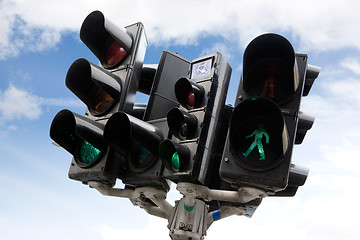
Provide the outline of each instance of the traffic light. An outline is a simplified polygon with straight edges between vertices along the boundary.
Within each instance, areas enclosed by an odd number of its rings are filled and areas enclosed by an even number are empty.
[[[123,111],[127,113],[131,113],[133,108],[136,93],[140,80],[143,63],[147,45],[147,40],[143,24],[139,23],[133,24],[124,28],[120,28],[113,24],[110,20],[106,19],[100,11],[94,11],[87,16],[82,25],[80,31],[80,38],[99,60],[102,67],[113,74],[119,77],[121,86],[121,94],[117,100],[118,106],[114,106],[112,113],[118,111]],[[107,85],[102,84],[98,82],[99,87],[103,87]]]
[[[303,170],[299,171],[294,167],[290,168],[292,151],[296,136],[296,142],[300,143],[307,130],[310,129],[314,119],[303,114],[299,110],[302,95],[308,94],[314,79],[318,76],[319,69],[307,64],[307,54],[296,54],[290,42],[282,36],[275,34],[264,34],[251,41],[245,50],[243,58],[243,73],[240,82],[234,109],[230,120],[230,124],[223,156],[220,167],[220,175],[222,179],[238,187],[246,185],[260,188],[270,193],[274,193],[285,189],[290,181],[289,176],[294,180],[293,186],[299,186],[304,184],[308,171]],[[302,175],[301,181],[297,181],[296,176]],[[301,126],[298,130],[298,122]],[[298,171],[298,175],[293,173]]]
[[[183,181],[206,184],[210,181],[210,177],[214,163],[217,142],[221,127],[221,119],[226,97],[231,71],[231,67],[220,53],[216,53],[196,59],[191,62],[187,76],[183,76],[176,81],[174,88],[176,99],[180,106],[172,108],[168,112],[166,117],[167,123],[170,133],[168,139],[163,140],[159,146],[159,156],[165,168],[163,176],[175,182]]]
[[[162,178],[162,171],[163,169],[160,161],[158,161],[158,146],[164,138],[162,131],[155,125],[153,125],[123,112],[117,112],[112,115],[107,122],[104,129],[104,136],[105,140],[116,153],[123,163],[122,167],[118,170],[118,178],[120,178],[124,184],[133,187],[151,186],[165,191],[169,191],[169,186],[166,180]]]
[[[111,148],[104,137],[105,124],[114,113],[122,112],[141,116],[141,112],[134,110],[134,99],[139,84],[143,62],[147,45],[147,41],[143,25],[139,22],[123,29],[117,27],[99,11],[94,11],[88,15],[81,26],[80,35],[81,39],[100,61],[100,67],[82,58],[75,61],[68,70],[66,78],[66,85],[87,107],[84,117],[67,110],[62,110],[55,116],[50,129],[50,137],[73,156],[69,172],[69,178],[86,183],[92,181],[101,181],[111,186],[115,184],[119,169],[125,165],[124,161],[116,150]]]
[[[51,125],[50,132],[50,137],[58,144],[74,156],[73,158],[69,172],[69,178],[86,183],[89,181],[100,181],[112,186],[116,183],[117,170],[120,165],[120,161],[113,161],[112,153],[104,141],[103,134],[104,125],[88,118],[77,114],[65,109],[59,112],[55,117]]]

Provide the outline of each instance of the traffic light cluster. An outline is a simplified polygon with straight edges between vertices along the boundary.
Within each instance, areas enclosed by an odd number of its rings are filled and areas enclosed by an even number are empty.
[[[58,113],[51,124],[50,137],[73,156],[69,172],[69,178],[85,183],[97,181],[112,187],[119,178],[129,188],[148,186],[168,191],[169,180],[175,183],[184,182],[197,184],[217,189],[235,190],[245,186],[259,188],[274,196],[293,196],[299,186],[305,183],[308,170],[292,163],[291,159],[293,146],[302,142],[306,133],[312,126],[315,118],[300,111],[301,97],[307,95],[321,69],[307,64],[307,54],[297,54],[287,39],[277,34],[264,34],[254,39],[245,50],[243,60],[243,71],[234,107],[225,104],[232,69],[220,52],[189,61],[172,52],[163,51],[159,64],[155,66],[143,65],[147,42],[144,26],[138,23],[122,28],[117,27],[100,12],[96,11],[89,14],[82,24],[80,38],[99,60],[99,66],[82,58],[77,60],[70,66],[66,78],[66,85],[88,108],[83,116],[65,109]],[[136,105],[134,101],[137,90],[149,95],[148,105]]]

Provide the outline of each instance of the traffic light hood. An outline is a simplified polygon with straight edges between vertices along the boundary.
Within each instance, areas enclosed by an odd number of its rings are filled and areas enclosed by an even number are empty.
[[[110,117],[105,126],[104,135],[105,140],[118,152],[125,156],[132,151],[133,146],[135,142],[139,143],[149,151],[155,155],[157,155],[158,151],[158,146],[164,138],[162,132],[156,127],[148,123],[138,119],[130,115],[123,112],[116,112]]]
[[[122,89],[121,85],[121,81],[119,77],[107,71],[82,58],[75,61],[70,67],[67,73],[66,80],[66,86],[78,97],[87,105],[92,114],[97,115],[101,115],[105,113],[110,110],[113,104],[119,99]]]
[[[106,144],[103,138],[103,130],[104,126],[99,123],[65,109],[61,111],[57,114],[53,120],[50,130],[50,137],[58,144],[72,154],[77,162],[85,162],[80,160],[84,157],[79,155],[82,148],[86,145],[94,150],[98,154],[106,150]]]
[[[267,97],[282,105],[293,97],[299,85],[299,76],[295,59],[295,52],[290,42],[285,38],[276,34],[263,34],[251,41],[245,50],[243,58],[243,86],[245,91],[249,97],[254,97],[258,96]]]
[[[131,50],[133,41],[131,37],[125,29],[118,27],[104,17],[104,15],[99,11],[94,11],[87,16],[83,23],[81,27],[80,34],[80,38],[88,47],[95,55],[100,61],[103,66],[107,68],[111,68],[118,65],[125,57]],[[109,56],[114,54],[116,56]]]

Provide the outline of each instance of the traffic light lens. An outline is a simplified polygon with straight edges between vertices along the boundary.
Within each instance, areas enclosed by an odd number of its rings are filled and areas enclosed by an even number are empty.
[[[253,68],[249,70],[244,81],[244,88],[247,93],[252,96],[259,97],[259,96],[269,98],[279,104],[282,104],[289,100],[294,94],[296,90],[296,80],[294,76],[293,67],[286,62],[276,59],[272,59],[271,63],[268,59],[264,59],[266,60],[259,61]]]
[[[173,170],[178,171],[180,168],[180,161],[178,152],[175,152],[172,156],[172,166]]]
[[[190,91],[187,96],[187,101],[186,99],[187,107],[187,108],[191,108],[190,109],[194,108],[195,104],[195,96],[194,91]]]
[[[115,101],[115,99],[102,89],[100,89],[95,93],[93,107],[91,110],[92,110],[94,114],[98,115],[102,114],[108,110],[109,110]]]
[[[86,166],[88,166],[92,164],[97,161],[101,154],[101,152],[100,150],[96,148],[88,142],[84,140],[81,145],[79,155],[81,165]]]
[[[186,122],[182,122],[179,127],[179,136],[181,140],[183,140],[187,138],[187,124]]]
[[[276,103],[267,98],[250,98],[240,103],[234,110],[230,122],[230,149],[235,157],[235,161],[241,166],[252,171],[264,171],[272,168],[278,165],[283,159],[283,157],[287,150],[288,140],[286,128],[282,114]]]
[[[110,67],[109,68],[113,67],[122,61],[125,56],[126,56],[127,53],[115,40],[110,46],[107,51],[105,57],[105,61],[106,67]]]
[[[137,172],[141,172],[144,171],[154,163],[155,157],[152,153],[141,145],[136,143],[131,152],[130,158],[130,162],[129,162],[133,171]]]

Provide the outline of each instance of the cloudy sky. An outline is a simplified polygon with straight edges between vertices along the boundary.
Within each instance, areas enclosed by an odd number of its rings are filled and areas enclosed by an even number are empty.
[[[285,36],[293,45],[296,52],[308,54],[310,64],[318,66],[322,69],[309,95],[302,101],[302,110],[317,117],[315,123],[302,144],[295,147],[293,157],[294,163],[310,168],[310,173],[307,181],[294,198],[266,198],[251,218],[235,216],[214,223],[208,231],[207,239],[290,239],[358,239],[360,222],[358,217],[360,212],[358,187],[360,183],[360,148],[355,146],[360,134],[359,120],[360,116],[360,22],[360,1],[350,0],[334,1],[330,0],[276,1],[257,0],[235,1],[170,1],[122,0],[118,1],[42,0],[0,0],[0,182],[0,239],[98,239],[102,240],[119,239],[169,239],[166,220],[149,216],[125,199],[106,197],[78,182],[70,180],[67,175],[72,157],[65,151],[50,144],[49,129],[52,119],[59,110],[66,108],[81,114],[86,108],[65,86],[65,76],[72,62],[79,58],[84,57],[95,63],[99,62],[79,39],[79,29],[85,17],[94,10],[100,10],[117,25],[124,26],[140,21],[144,23],[149,43],[144,63],[158,63],[163,49],[177,52],[183,57],[190,60],[217,51],[222,53],[233,68],[227,103],[233,104],[242,69],[242,55],[247,44],[254,38],[262,33],[273,32]],[[146,103],[146,97],[140,96],[136,101]],[[172,200],[179,196],[174,193],[170,193]]]

